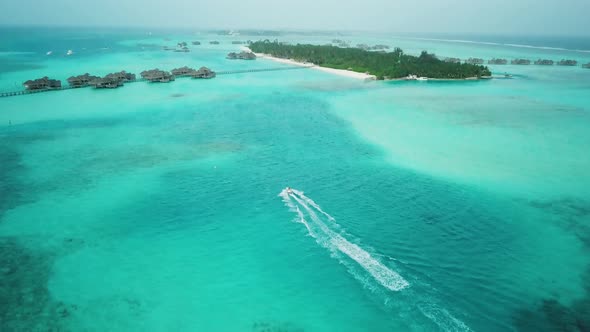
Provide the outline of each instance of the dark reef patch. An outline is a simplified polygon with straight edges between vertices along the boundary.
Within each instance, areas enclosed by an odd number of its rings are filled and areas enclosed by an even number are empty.
[[[6,211],[19,205],[25,200],[24,185],[19,179],[18,174],[22,172],[24,168],[21,162],[20,156],[15,150],[1,146],[0,147],[0,220]]]
[[[532,308],[525,308],[517,310],[514,315],[514,325],[518,331],[545,332],[555,331],[566,332],[585,332],[590,331],[590,268],[587,272],[583,281],[585,286],[585,293],[582,298],[567,306],[563,304],[557,299],[551,298],[543,299]]]
[[[565,197],[560,199],[547,201],[530,201],[529,204],[534,207],[543,210],[559,219],[558,224],[568,231],[573,233],[577,237],[590,249],[590,201],[574,198]]]
[[[61,324],[77,307],[53,301],[50,297],[47,287],[47,282],[50,276],[50,269],[53,262],[53,255],[35,252],[23,246],[14,238],[0,237],[0,331],[61,331]]]

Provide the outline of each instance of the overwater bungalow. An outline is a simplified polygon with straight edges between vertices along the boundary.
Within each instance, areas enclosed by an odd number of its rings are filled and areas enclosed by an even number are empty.
[[[213,45],[218,45],[221,43],[218,41],[210,41],[209,43]]]
[[[202,67],[198,70],[191,74],[191,77],[197,79],[207,79],[214,78],[216,75],[216,73],[208,68],[206,67]]]
[[[108,75],[103,78],[98,78],[90,82],[90,86],[91,85],[98,89],[112,89],[117,88],[124,85],[124,81],[114,76],[108,76]]]
[[[451,57],[444,59],[445,62],[454,63],[460,63],[462,59]]]
[[[553,60],[545,59],[539,59],[534,62],[535,65],[542,65],[549,66],[554,65],[554,61]]]
[[[141,77],[151,82],[167,83],[175,80],[175,77],[171,73],[157,69],[152,69],[154,70],[149,70],[141,72]]]
[[[193,45],[201,45],[201,42],[197,41],[193,41],[192,44]]]
[[[489,59],[488,64],[499,65],[505,65],[509,62],[505,59],[494,58],[490,60]]]
[[[191,76],[194,72],[195,74],[196,70],[192,68],[185,66],[183,67],[182,67],[171,70],[172,75],[177,76]]]
[[[136,80],[136,75],[131,73],[127,73],[126,71],[120,71],[122,72],[117,72],[108,74],[104,77],[106,78],[110,78],[121,81],[122,82],[127,82]]]
[[[29,80],[23,83],[24,86],[26,90],[31,91],[47,90],[56,89],[61,89],[62,85],[60,80],[50,79],[46,76],[41,78],[33,80]]]
[[[186,47],[189,45],[185,42],[179,42],[178,44],[177,42],[177,47],[180,48]]]
[[[187,53],[185,52],[190,52],[190,49],[188,47],[184,46],[183,47],[175,49],[174,52],[182,52]]]
[[[244,44],[244,42],[240,41],[232,41],[232,44]]]
[[[254,54],[255,53],[242,51],[243,52],[238,53],[232,52],[228,54],[226,58],[229,59],[233,60],[237,59],[242,60],[254,60],[256,59],[256,55]]]
[[[586,63],[588,64],[583,64],[582,67],[585,68],[590,69],[590,63]]]
[[[69,86],[75,88],[79,88],[89,86],[91,82],[95,80],[100,79],[100,77],[91,75],[89,73],[85,73],[85,74],[77,76],[73,76],[67,79]]]
[[[465,59],[465,63],[469,64],[473,64],[478,65],[484,64],[484,60],[480,58],[470,58],[466,60]]]
[[[563,59],[557,63],[557,65],[564,66],[576,66],[578,62],[575,60],[565,59]]]
[[[511,62],[511,64],[516,65],[530,65],[531,61],[527,59],[513,59]]]

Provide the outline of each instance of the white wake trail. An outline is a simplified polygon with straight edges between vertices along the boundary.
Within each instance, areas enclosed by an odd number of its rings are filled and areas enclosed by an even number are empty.
[[[411,285],[401,275],[387,267],[362,248],[348,240],[336,230],[340,228],[335,219],[321,209],[319,205],[304,195],[302,191],[292,189],[282,191],[279,195],[289,210],[296,213],[295,221],[304,224],[311,236],[323,247],[331,251],[334,257],[347,267],[350,273],[358,280],[364,284],[372,278],[378,284],[392,291],[399,291]],[[422,302],[413,304],[422,315],[431,321],[443,331],[472,331],[468,326],[445,309],[440,307],[434,302]],[[357,272],[355,263],[369,274],[365,276]],[[323,222],[327,218],[331,222]],[[406,295],[413,297],[411,292]],[[326,217],[322,221],[321,215]]]
[[[293,193],[297,195],[308,204],[313,207],[319,212],[328,217],[331,221],[335,221],[335,218],[334,218],[330,215],[322,210],[318,204],[317,204],[311,199],[304,195],[304,192],[293,189],[292,188]]]
[[[304,196],[302,192],[293,190],[293,195],[286,192],[280,194],[287,205],[295,207],[300,217],[301,222],[305,224],[311,235],[315,237],[321,245],[331,249],[335,249],[342,253],[357,263],[376,280],[379,284],[388,289],[394,291],[399,291],[410,285],[402,276],[393,271],[370,255],[370,254],[359,246],[349,241],[341,235],[331,230],[317,215],[316,211],[327,217],[335,223],[335,219],[325,212],[312,200]],[[300,206],[303,208],[313,222],[315,227],[311,227],[305,220],[302,211],[297,207]],[[316,226],[326,239],[319,239],[313,232],[312,228],[316,228]],[[292,197],[296,202],[291,201]]]

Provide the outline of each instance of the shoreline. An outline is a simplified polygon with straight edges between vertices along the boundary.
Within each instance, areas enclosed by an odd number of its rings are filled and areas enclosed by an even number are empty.
[[[267,54],[259,53],[252,52],[249,48],[244,46],[242,49],[244,51],[251,52],[255,54],[257,58],[261,58],[266,59],[285,64],[308,67],[325,72],[333,74],[362,80],[366,82],[376,80],[376,76],[374,75],[347,70],[341,69],[337,69],[319,66],[312,63],[299,62],[291,59],[278,58]]]
[[[376,75],[374,75],[347,70],[319,66],[312,63],[300,62],[290,59],[278,58],[268,54],[252,52],[252,49],[242,45],[241,50],[255,54],[257,58],[262,58],[285,64],[309,67],[318,70],[333,74],[362,80],[366,82],[371,81],[376,81],[377,79]],[[442,78],[427,78],[427,81],[437,81],[441,82],[448,81],[475,81],[492,79],[493,75],[489,77],[471,77],[454,79]],[[412,81],[405,78],[394,78],[392,79],[385,79],[382,81]]]

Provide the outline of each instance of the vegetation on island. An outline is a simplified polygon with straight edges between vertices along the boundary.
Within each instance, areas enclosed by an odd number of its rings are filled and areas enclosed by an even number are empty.
[[[342,48],[334,46],[301,44],[293,45],[266,40],[250,43],[250,49],[254,52],[268,54],[275,57],[292,59],[296,61],[312,63],[324,67],[349,70],[375,75],[379,79],[386,79],[403,78],[409,75],[415,75],[423,77],[442,79],[461,79],[477,77],[491,76],[491,73],[487,67],[480,65],[441,61],[434,55],[424,51],[418,56],[405,54],[402,49],[396,48],[391,52],[373,52],[356,48]]]

